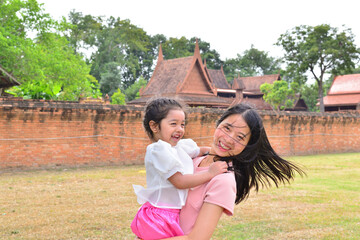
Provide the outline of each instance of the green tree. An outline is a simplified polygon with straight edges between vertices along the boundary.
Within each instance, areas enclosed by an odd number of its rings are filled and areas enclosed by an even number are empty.
[[[296,82],[291,83],[291,87],[289,89],[287,81],[281,80],[279,81],[275,81],[273,84],[265,83],[260,86],[260,90],[264,93],[263,99],[273,107],[273,109],[279,111],[279,110],[283,110],[286,108],[292,108],[294,104],[295,98],[295,92],[298,90],[299,86]]]
[[[189,47],[190,43],[189,40],[184,37],[180,37],[182,38],[170,38],[164,43],[162,45],[163,54],[165,59],[172,59],[185,57],[192,56],[194,53],[194,49],[190,50],[189,51]]]
[[[94,45],[98,50],[94,53],[93,53],[90,60],[92,64],[91,73],[93,75],[100,80],[100,85],[104,85],[101,82],[101,75],[105,70],[104,69],[108,63],[117,63],[118,67],[121,71],[122,81],[120,89],[123,91],[137,80],[140,76],[149,77],[152,70],[153,60],[155,56],[148,54],[149,49],[148,48],[151,44],[150,39],[146,32],[132,24],[131,24],[129,20],[122,20],[111,17],[107,20],[107,24],[102,26],[96,37]],[[116,91],[118,87],[111,89],[112,93]]]
[[[117,90],[118,89],[122,89],[122,77],[121,70],[118,63],[116,62],[108,62],[104,67],[102,73],[101,71],[100,80],[100,89],[103,94],[107,94],[108,96],[112,96]]]
[[[210,48],[210,43],[203,41],[199,38],[194,37],[189,40],[189,49],[193,54],[195,47],[196,39],[198,39],[199,48],[202,60],[206,60],[206,64],[208,68],[213,69],[220,69],[224,62],[220,59],[220,54],[215,50]]]
[[[251,46],[251,48],[244,51],[243,55],[237,54],[237,58],[231,59],[227,59],[224,64],[224,72],[228,80],[228,81],[232,81],[236,77],[239,75],[244,77],[249,76],[258,76],[278,73],[280,69],[280,60],[269,56],[267,52],[261,51]]]
[[[317,83],[314,83],[310,85],[304,84],[301,88],[301,96],[304,100],[307,106],[309,111],[315,112],[319,111],[319,109],[317,105],[318,101],[317,99],[318,93],[318,88]]]
[[[83,51],[84,49],[86,51],[95,46],[96,38],[102,28],[103,17],[96,17],[91,15],[87,15],[83,16],[82,12],[77,12],[73,10],[69,13],[68,18],[71,25],[70,30],[70,34],[67,36],[71,46],[74,49],[75,53],[81,53],[85,55]]]
[[[35,42],[28,36],[29,32],[38,33],[47,32],[48,30],[56,25],[48,15],[44,13],[40,5],[35,1],[22,1],[18,0],[14,1],[6,0],[2,0],[0,6],[0,62],[2,66],[10,72],[14,72],[15,69],[21,72],[21,65],[17,63],[23,57],[23,53],[27,48],[31,48]]]
[[[96,84],[89,75],[90,67],[82,60],[81,56],[74,54],[73,49],[70,48],[67,39],[59,34],[66,28],[66,22],[59,23],[51,19],[48,14],[44,13],[41,5],[34,0],[22,1],[17,0],[13,1],[3,1],[0,5],[0,45],[0,64],[15,76],[22,84],[9,90],[9,92],[25,98],[46,99],[77,100],[80,95],[87,96],[92,96]],[[31,38],[31,34],[35,36]]]
[[[125,94],[122,93],[120,89],[117,89],[115,93],[112,95],[111,100],[111,104],[124,105],[125,105]]]
[[[125,97],[126,101],[130,101],[136,99],[140,97],[139,92],[139,91],[141,88],[146,86],[147,82],[142,76],[136,81],[136,82],[126,89],[124,93],[125,93]]]
[[[23,56],[18,63],[21,67],[21,72],[15,71],[17,77],[21,79],[27,79],[20,86],[16,86],[12,91],[16,96],[20,96],[25,98],[40,99],[71,100],[76,101],[80,96],[89,97],[98,96],[97,87],[97,83],[92,76],[89,75],[90,67],[83,61],[81,56],[74,54],[72,49],[68,47],[68,42],[65,38],[53,33],[49,33],[46,37],[38,41],[30,48],[24,49]]]
[[[313,27],[304,25],[296,27],[289,32],[288,31],[280,36],[276,44],[283,47],[285,54],[284,58],[289,68],[301,74],[310,73],[316,80],[318,87],[318,97],[320,101],[320,111],[324,113],[323,92],[324,77],[327,73],[336,75],[341,72],[351,73],[355,66],[354,61],[359,57],[359,50],[356,49],[354,42],[354,36],[350,29],[346,29],[340,32],[339,32],[337,28],[333,28],[326,24]]]
[[[178,38],[171,38],[162,43],[163,54],[165,59],[170,59],[186,57],[194,55],[194,52],[196,41],[197,38],[198,40],[199,47],[201,58],[206,61],[207,67],[211,69],[219,69],[223,63],[220,59],[220,55],[217,51],[210,48],[210,43],[203,41],[199,38],[193,37],[191,39],[187,39],[184,37]]]

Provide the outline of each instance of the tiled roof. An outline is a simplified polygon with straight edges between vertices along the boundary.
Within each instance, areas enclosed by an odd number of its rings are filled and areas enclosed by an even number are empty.
[[[228,98],[221,96],[217,96],[216,92],[216,88],[223,88],[231,90],[222,71],[215,70],[210,73],[202,63],[198,44],[196,41],[194,56],[167,60],[164,60],[162,53],[161,46],[159,48],[159,54],[157,64],[150,80],[145,88],[140,91],[140,98],[129,102],[127,104],[144,105],[150,98],[162,96],[175,97],[185,102],[190,105],[195,106],[224,107],[228,107],[233,100],[232,98]],[[212,81],[210,77],[210,74],[215,78]]]
[[[324,104],[326,106],[352,106],[356,105],[360,103],[360,74],[351,74],[345,75],[336,76],[333,81],[332,85],[328,93],[328,95],[323,98]]]
[[[182,94],[180,95],[160,95],[166,97],[171,97],[182,101],[185,102],[190,105],[213,106],[224,107],[228,107],[233,100],[233,98],[225,98],[214,96],[193,95],[188,95]],[[151,99],[157,96],[145,96],[138,99],[133,100],[129,103],[131,104],[136,105],[144,105]]]
[[[216,88],[227,89],[231,89],[231,88],[226,79],[224,73],[220,70],[215,70],[206,68],[206,69],[209,74],[213,84],[214,84]]]
[[[8,88],[16,85],[20,85],[20,83],[11,75],[4,69],[3,69],[1,65],[0,66],[0,88]]]
[[[245,87],[244,91],[248,92],[261,93],[260,88],[260,86],[264,83],[268,83],[272,84],[273,83],[277,80],[280,80],[280,74],[272,74],[274,75],[269,75],[250,77],[238,77],[238,79],[241,79]]]
[[[245,86],[242,80],[240,79],[234,79],[232,86],[232,89],[239,89],[244,90]]]
[[[180,84],[184,81],[187,74],[193,61],[193,56],[189,57],[181,58],[166,60],[164,60],[158,63],[157,68],[154,72],[152,77],[148,84],[142,93],[143,96],[150,95],[173,94],[175,94],[178,86]]]
[[[246,98],[248,97],[244,98],[243,99],[241,102],[249,105],[253,107],[258,110],[272,110],[272,107],[267,103],[262,99],[264,98]]]
[[[350,75],[345,75],[337,76],[334,78],[333,83],[328,93],[328,95],[339,94],[360,93],[360,74],[348,74]]]
[[[326,106],[337,106],[354,105],[358,105],[356,104],[360,103],[360,93],[358,94],[352,94],[334,95],[328,95],[323,98],[324,104]]]
[[[228,107],[239,102],[248,103],[258,109],[265,110],[272,110],[271,106],[263,100],[260,90],[260,85],[264,83],[272,83],[277,80],[280,80],[280,74],[268,75],[257,77],[247,77],[235,79],[232,88],[228,83],[222,70],[211,70],[202,64],[198,42],[195,46],[194,56],[168,60],[163,59],[162,51],[160,45],[158,60],[152,77],[145,89],[140,91],[140,98],[129,102],[126,104],[139,105],[144,105],[153,98],[162,96],[176,98],[192,106],[221,107]],[[235,94],[236,90],[244,90],[243,94]]]

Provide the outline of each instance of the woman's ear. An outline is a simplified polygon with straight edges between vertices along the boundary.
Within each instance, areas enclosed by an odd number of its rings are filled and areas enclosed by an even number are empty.
[[[149,123],[150,129],[153,131],[151,132],[157,133],[159,129],[159,125],[154,121],[152,119]]]

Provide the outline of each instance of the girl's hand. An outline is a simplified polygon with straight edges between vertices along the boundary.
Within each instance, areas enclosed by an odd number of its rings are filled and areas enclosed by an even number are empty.
[[[228,166],[226,162],[222,161],[219,161],[212,163],[210,166],[208,171],[213,177],[219,174],[227,172]]]

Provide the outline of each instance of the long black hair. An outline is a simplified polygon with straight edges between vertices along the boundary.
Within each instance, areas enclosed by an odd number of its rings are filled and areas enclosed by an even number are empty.
[[[250,129],[251,135],[248,143],[244,149],[240,154],[234,156],[224,157],[215,156],[215,160],[220,160],[232,163],[232,168],[235,174],[237,192],[235,202],[237,204],[246,199],[249,195],[251,189],[254,188],[256,192],[261,187],[270,187],[272,182],[273,182],[277,188],[280,184],[290,183],[290,180],[293,180],[295,176],[295,172],[299,173],[301,176],[306,175],[304,171],[294,164],[280,157],[273,149],[269,141],[264,128],[262,119],[258,112],[247,104],[238,104],[228,109],[227,109],[217,122],[217,126],[228,117],[235,114],[241,115]]]

